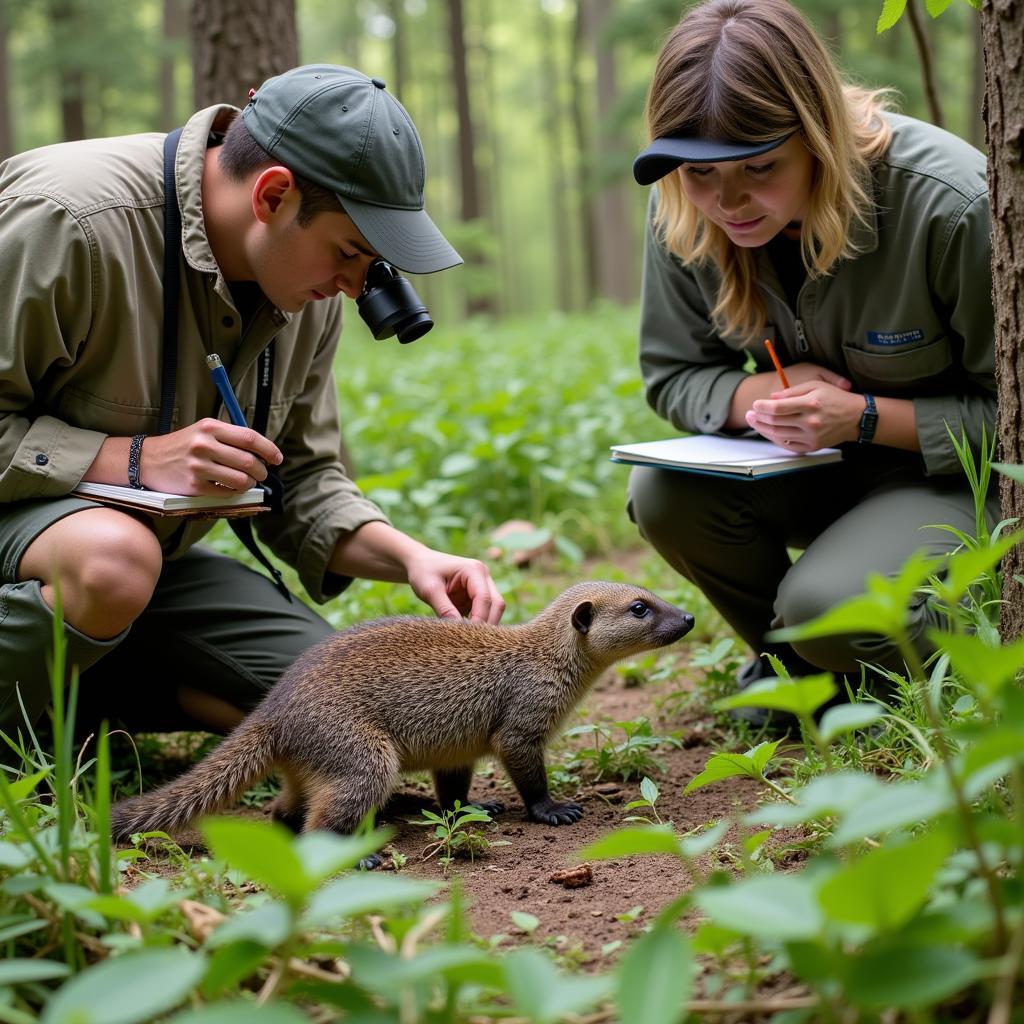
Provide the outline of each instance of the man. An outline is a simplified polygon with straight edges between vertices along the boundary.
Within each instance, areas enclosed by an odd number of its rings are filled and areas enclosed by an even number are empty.
[[[267,577],[195,545],[212,524],[204,520],[150,519],[69,495],[81,479],[191,494],[247,489],[277,471],[283,486],[283,508],[255,518],[259,538],[295,569],[311,598],[322,603],[341,592],[355,576],[406,583],[441,616],[497,622],[505,606],[484,564],[430,549],[390,526],[382,512],[359,493],[339,459],[339,427],[332,367],[345,296],[360,295],[370,263],[380,256],[402,270],[427,274],[462,262],[423,209],[424,157],[413,121],[380,81],[346,68],[322,65],[299,68],[265,82],[242,112],[223,104],[198,112],[187,122],[174,156],[173,179],[182,221],[177,339],[163,339],[164,137],[151,134],[50,146],[13,157],[0,167],[0,290],[7,313],[0,328],[0,727],[8,731],[22,720],[15,685],[30,719],[40,716],[50,696],[46,665],[58,582],[70,658],[82,671],[81,701],[92,713],[118,717],[134,728],[232,727],[297,655],[331,630],[311,609],[279,592]],[[261,376],[271,386],[265,435],[214,417],[219,404],[205,358],[219,353],[251,424]],[[159,433],[162,344],[177,343],[174,413],[169,432]],[[271,372],[259,358],[274,338]]]

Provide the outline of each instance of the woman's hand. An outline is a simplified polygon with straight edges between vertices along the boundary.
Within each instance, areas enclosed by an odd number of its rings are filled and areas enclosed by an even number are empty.
[[[409,585],[419,598],[431,606],[438,616],[444,618],[460,618],[465,615],[472,620],[494,624],[498,623],[505,609],[505,603],[486,566],[478,560],[449,554],[425,547],[407,566]]]
[[[787,366],[786,373],[792,384],[790,388],[773,392],[769,398],[755,400],[746,415],[747,424],[770,441],[795,452],[807,452],[845,442],[856,441],[859,435],[859,423],[865,407],[863,396],[850,391],[848,380],[845,388],[816,378],[793,382],[803,374],[792,373]],[[797,364],[794,370],[812,364]]]
[[[725,427],[739,430],[750,424],[747,418],[757,401],[776,397],[779,390],[780,381],[777,373],[771,371],[748,374],[734,391]],[[792,388],[808,383],[819,383],[828,384],[842,391],[849,391],[852,386],[849,380],[836,372],[809,362],[798,362],[785,367],[786,378]]]

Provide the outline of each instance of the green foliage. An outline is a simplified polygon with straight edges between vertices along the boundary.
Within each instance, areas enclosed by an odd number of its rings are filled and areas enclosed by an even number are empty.
[[[666,735],[654,735],[649,719],[642,717],[635,720],[610,723],[588,723],[570,728],[565,733],[566,738],[593,737],[593,745],[575,749],[569,755],[566,763],[570,771],[579,768],[587,771],[596,780],[611,777],[624,780],[665,771],[664,764],[654,753],[664,747],[682,747],[682,741],[678,732]],[[616,732],[624,733],[624,739],[615,742]]]
[[[427,845],[423,853],[424,860],[437,856],[440,863],[446,870],[456,856],[468,857],[472,861],[478,855],[483,855],[493,846],[509,845],[505,840],[489,840],[481,829],[470,827],[476,823],[493,824],[493,820],[487,811],[472,805],[464,807],[457,799],[454,809],[442,811],[438,814],[428,809],[423,810],[421,819],[410,819],[411,824],[434,828],[434,841]]]

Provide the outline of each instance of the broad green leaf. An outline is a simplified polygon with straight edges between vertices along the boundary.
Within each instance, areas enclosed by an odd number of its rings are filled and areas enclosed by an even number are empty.
[[[717,701],[713,706],[718,710],[746,707],[755,707],[790,712],[794,714],[810,715],[838,692],[831,674],[821,674],[792,680],[778,678],[761,680],[735,694]]]
[[[978,742],[972,746],[957,759],[957,773],[962,782],[968,782],[978,773],[1005,758],[1019,759],[1024,756],[1024,729],[1001,726],[990,727]]]
[[[578,852],[577,858],[581,860],[609,859],[642,854],[671,854],[678,857],[680,850],[679,839],[670,826],[663,825],[625,827],[610,832]]]
[[[536,916],[526,912],[518,911],[513,911],[509,914],[513,922],[519,929],[528,934],[532,933],[539,927],[540,921]]]
[[[640,783],[640,791],[643,798],[651,804],[655,804],[660,794],[658,786],[649,778],[645,776]]]
[[[395,956],[373,947],[353,945],[346,954],[355,982],[371,991],[393,999],[398,988],[434,979],[441,976],[463,980],[470,979],[491,988],[502,988],[504,979],[501,965],[485,952],[470,946],[457,944],[433,947],[411,958]]]
[[[207,948],[217,948],[241,940],[245,940],[257,943],[269,949],[273,949],[283,943],[292,933],[293,917],[291,911],[285,904],[275,901],[269,901],[251,910],[240,912],[228,918],[213,931],[206,942]]]
[[[186,1011],[171,1018],[166,1024],[309,1024],[309,1017],[294,1006],[284,1003],[269,1003],[259,1006],[254,1000],[248,999],[212,1004],[197,1010]]]
[[[907,0],[884,0],[883,9],[876,25],[876,34],[880,34],[894,26],[902,16],[906,7]]]
[[[776,740],[762,743],[742,754],[718,753],[711,756],[706,763],[704,770],[689,782],[683,791],[685,795],[698,788],[728,778],[742,775],[755,779],[762,777],[764,767],[773,755],[780,741]]]
[[[302,864],[307,877],[316,885],[342,870],[356,867],[360,861],[377,851],[387,843],[394,834],[395,829],[385,828],[363,835],[343,836],[330,832],[320,831],[302,834],[295,839],[293,848]]]
[[[727,820],[723,820],[707,828],[702,832],[687,836],[680,841],[679,846],[683,856],[690,859],[696,859],[715,847],[722,840],[729,829],[731,823]]]
[[[802,788],[791,794],[798,802],[797,806],[781,803],[763,805],[748,813],[743,823],[754,826],[764,824],[789,826],[804,823],[832,815],[842,815],[859,806],[865,801],[886,790],[885,784],[874,776],[866,773],[846,772],[821,775]]]
[[[945,566],[945,571],[938,583],[937,588],[942,599],[951,606],[959,601],[978,577],[992,569],[1001,560],[1004,555],[1024,538],[1024,534],[1019,531],[1002,536],[988,545],[980,547],[966,547],[950,555]]]
[[[936,18],[940,16],[947,8],[952,0],[926,0],[926,8],[931,17]]]
[[[783,939],[809,939],[820,934],[824,919],[811,881],[802,875],[779,875],[751,875],[727,886],[704,889],[695,895],[695,902],[716,925],[725,927],[744,935]]]
[[[928,637],[939,649],[947,653],[954,668],[967,683],[978,687],[990,698],[997,696],[1004,686],[1013,680],[1018,672],[1024,667],[1024,639],[1010,645],[993,646],[972,635],[947,633],[937,630],[928,630]]]
[[[31,863],[34,858],[32,854],[15,843],[8,840],[0,839],[0,867],[17,870]]]
[[[253,881],[279,893],[292,903],[300,903],[315,887],[315,883],[307,876],[302,862],[295,848],[295,838],[284,826],[274,822],[225,817],[209,819],[201,823],[201,829],[214,855],[244,872]]]
[[[202,977],[206,964],[205,957],[180,947],[147,949],[103,961],[79,973],[58,990],[46,1005],[40,1019],[42,1024],[140,1024],[166,1013],[186,998]]]
[[[774,755],[781,740],[776,740],[772,741],[764,741],[747,751],[747,755],[751,758],[759,774],[763,775],[765,767]]]
[[[873,797],[869,797],[851,809],[843,818],[828,844],[833,847],[840,846],[902,827],[928,821],[954,806],[954,797],[947,791],[944,779],[937,772],[922,780],[891,783],[885,786]]]
[[[824,742],[830,742],[839,735],[867,727],[885,716],[885,710],[875,703],[852,703],[838,705],[828,709],[823,715],[819,727],[820,733]]]
[[[868,926],[877,932],[896,929],[909,920],[925,901],[933,881],[952,849],[952,839],[946,829],[937,829],[898,845],[890,843],[870,851],[854,862],[843,866],[824,883],[819,891],[819,899],[822,907],[831,920]]]
[[[253,975],[263,964],[270,954],[268,947],[261,943],[245,940],[241,940],[222,947],[215,950],[210,958],[209,965],[200,989],[206,997],[215,996],[230,989],[234,990],[247,978]]]
[[[25,799],[33,792],[40,782],[50,774],[51,768],[47,768],[8,784],[8,790],[10,797],[15,801],[19,801]]]
[[[688,940],[672,926],[654,928],[636,940],[624,956],[617,972],[616,999],[619,1010],[618,1020],[623,1024],[674,1024],[680,1019],[682,1006],[689,997],[693,978],[693,957]]]
[[[568,1014],[579,1014],[591,1008],[608,994],[611,979],[580,976],[567,976],[560,973],[543,954],[533,949],[521,949],[509,954],[504,961],[507,990],[514,1002],[514,1007],[535,1024],[545,1024],[556,1021]]]
[[[867,1009],[912,1009],[930,1007],[969,986],[981,973],[982,965],[974,954],[962,949],[945,946],[917,948],[887,946],[870,950],[853,957],[845,981],[847,998],[855,1005]]]
[[[442,477],[451,477],[467,473],[477,468],[479,460],[467,454],[460,452],[456,452],[445,457],[440,466],[439,472]]]
[[[52,960],[19,958],[8,958],[0,962],[0,986],[6,986],[20,984],[26,982],[37,982],[56,979],[65,977],[71,973],[71,968],[66,964]]]
[[[171,890],[169,883],[164,879],[157,878],[148,880],[136,888],[124,894],[99,896],[84,905],[108,918],[143,923],[154,921],[163,913],[180,902],[183,894]]]
[[[413,904],[421,904],[438,890],[438,884],[396,876],[380,876],[369,873],[359,873],[327,884],[314,894],[300,924],[301,929],[336,923],[340,920],[373,911],[388,911]]]
[[[1020,482],[1024,482],[1024,465],[996,463],[992,463],[992,468],[1001,474]]]

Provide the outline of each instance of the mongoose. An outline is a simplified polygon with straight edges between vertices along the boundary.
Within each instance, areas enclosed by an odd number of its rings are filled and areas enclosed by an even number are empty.
[[[549,795],[543,754],[547,740],[603,670],[619,659],[675,642],[692,629],[694,617],[636,586],[592,581],[570,587],[526,625],[505,626],[413,616],[375,620],[341,631],[320,642],[295,661],[263,700],[217,748],[184,775],[152,793],[118,803],[112,810],[112,832],[119,840],[139,831],[174,829],[220,809],[275,768],[283,776],[283,788],[274,808],[275,815],[293,826],[350,833],[367,813],[385,803],[403,771],[431,770],[441,807],[467,801],[475,760],[490,753],[499,757],[533,820],[555,826],[578,821],[583,811],[577,804],[556,802]]]

